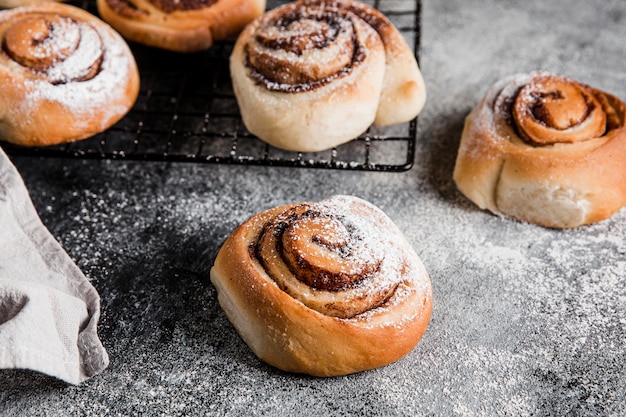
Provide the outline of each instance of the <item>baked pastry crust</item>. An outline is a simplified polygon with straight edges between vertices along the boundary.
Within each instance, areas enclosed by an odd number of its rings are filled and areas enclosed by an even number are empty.
[[[390,219],[376,207],[356,197],[336,196],[318,203],[302,203],[278,207],[253,216],[236,229],[226,241],[217,256],[211,272],[211,279],[217,289],[219,302],[228,317],[243,339],[260,359],[282,370],[319,376],[334,376],[358,372],[386,365],[404,356],[413,349],[425,331],[431,314],[432,298],[430,279],[419,258]]]
[[[626,110],[624,103],[612,95],[562,76],[543,72],[533,72],[508,77],[494,84],[481,102],[467,117],[461,140],[454,171],[454,179],[460,191],[481,208],[527,222],[553,228],[570,228],[607,219],[626,203],[626,129],[624,125]]]
[[[124,116],[135,102],[139,89],[139,76],[136,64],[131,52],[122,38],[106,24],[84,10],[62,3],[41,3],[0,12],[0,37],[2,41],[0,51],[0,83],[2,90],[0,97],[0,139],[19,145],[32,146],[52,145],[87,138],[105,130]]]
[[[382,90],[374,124],[378,126],[386,126],[410,121],[420,113],[426,103],[426,89],[424,80],[413,52],[402,35],[383,13],[372,7],[359,1],[341,0],[342,6],[354,13],[373,27],[380,37],[385,47],[386,64]],[[325,0],[305,0],[309,4],[320,4]]]
[[[245,25],[265,11],[266,0],[210,0],[206,1],[194,0],[97,0],[98,10],[102,18],[122,34],[126,39],[150,46],[178,52],[193,52],[208,49],[217,41],[224,40],[238,35]]]
[[[57,1],[62,2],[65,0],[0,0],[0,9],[4,9],[13,8],[35,4],[39,3]]]
[[[326,150],[356,138],[372,124],[385,125],[406,122],[416,117],[423,107],[426,97],[424,81],[414,55],[400,33],[382,13],[372,7],[354,0],[328,1],[303,0],[273,9],[249,24],[239,36],[231,56],[230,65],[233,86],[244,124],[249,131],[273,146],[291,151],[312,152]]]

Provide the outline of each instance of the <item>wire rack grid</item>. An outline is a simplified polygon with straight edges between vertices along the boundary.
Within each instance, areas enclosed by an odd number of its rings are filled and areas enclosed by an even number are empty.
[[[417,118],[407,123],[382,128],[373,126],[360,136],[349,142],[324,152],[306,153],[284,151],[267,144],[248,132],[242,122],[230,78],[228,61],[234,42],[219,42],[207,51],[189,54],[178,54],[130,43],[140,71],[141,87],[137,101],[129,113],[116,124],[104,132],[85,140],[54,146],[31,148],[2,143],[8,155],[104,159],[186,162],[321,168],[355,170],[398,172],[409,170],[413,166],[417,128]],[[421,0],[375,0],[368,2],[384,13],[400,31],[419,57],[421,18]],[[93,1],[85,0],[75,5],[97,14]],[[280,3],[270,1],[267,8],[272,8]]]

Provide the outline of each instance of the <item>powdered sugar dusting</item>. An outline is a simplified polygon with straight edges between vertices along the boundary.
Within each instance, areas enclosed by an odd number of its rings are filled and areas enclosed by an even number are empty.
[[[72,21],[80,27],[81,39],[78,48],[71,55],[55,64],[45,73],[39,76],[29,75],[23,80],[27,93],[20,110],[23,114],[29,114],[34,111],[44,102],[56,102],[69,109],[78,116],[88,116],[96,109],[101,112],[106,110],[101,125],[106,126],[110,120],[125,111],[125,104],[117,104],[120,97],[125,97],[127,84],[132,68],[132,56],[123,40],[106,26]],[[99,61],[99,70],[92,78],[75,82],[88,74]]]
[[[519,73],[502,79],[495,83],[487,92],[483,100],[474,110],[474,121],[476,131],[489,132],[481,136],[481,140],[489,140],[495,142],[502,140],[507,141],[515,141],[517,137],[513,129],[510,129],[510,114],[509,109],[511,102],[515,97],[523,85],[527,84],[532,80],[533,74],[523,74]],[[471,157],[482,157],[481,146],[477,141],[468,141],[461,144],[464,153]]]
[[[336,196],[317,203],[304,203],[291,206],[272,220],[261,235],[258,245],[258,255],[268,274],[283,290],[309,307],[325,314],[346,319],[356,316],[363,321],[367,321],[400,302],[415,292],[428,293],[429,281],[421,263],[393,222],[381,211],[365,201],[349,196]],[[410,317],[400,317],[385,324],[393,325]],[[416,309],[409,312],[411,316],[420,312]]]
[[[381,263],[376,279],[364,281],[362,289],[365,293],[375,291],[377,286],[387,286],[401,281],[402,271],[406,263],[405,258],[407,254],[405,250],[402,235],[390,219],[376,208],[358,199],[354,199],[346,196],[339,196],[319,203],[339,215],[348,219],[359,233],[358,244],[363,246],[363,250],[357,252],[357,263],[372,263],[375,259],[379,259]],[[411,280],[415,277],[409,275],[405,278]]]
[[[98,69],[93,67],[98,65],[104,47],[100,38],[96,30],[89,24],[79,25],[80,39],[77,49],[70,55],[46,71],[50,83],[55,84],[63,84],[74,81],[88,78],[91,73]]]
[[[246,47],[246,64],[249,68],[250,76],[259,84],[271,91],[296,93],[314,90],[351,74],[354,68],[366,64],[372,39],[377,36],[373,29],[353,15],[340,8],[325,3],[310,5],[301,2],[283,6],[270,12],[258,23],[254,35],[249,38]]]
[[[482,101],[475,108],[472,114],[473,129],[478,132],[487,132],[480,136],[480,140],[486,140],[496,143],[496,142],[520,144],[525,143],[512,126],[513,124],[512,108],[514,100],[519,100],[523,102],[532,102],[536,99],[532,95],[533,89],[524,89],[523,87],[538,79],[555,76],[551,73],[543,71],[533,71],[528,73],[518,73],[502,78],[490,87]],[[461,145],[462,151],[470,157],[485,157],[485,153],[481,152],[481,145],[476,141],[466,140]],[[537,84],[537,89],[542,89],[540,80]]]
[[[50,31],[54,34],[48,37],[41,42],[33,45],[31,41],[29,45],[33,56],[38,58],[55,57],[64,58],[74,50],[80,39],[80,32],[74,21],[68,18],[61,18],[51,24]],[[30,41],[29,39],[24,41]]]

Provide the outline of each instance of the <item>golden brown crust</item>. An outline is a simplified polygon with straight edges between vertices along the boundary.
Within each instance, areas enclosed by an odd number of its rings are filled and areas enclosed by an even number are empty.
[[[231,74],[233,85],[244,123],[249,131],[274,146],[288,150],[309,152],[325,150],[354,139],[373,123],[383,125],[405,122],[415,117],[422,109],[426,96],[422,77],[413,54],[397,29],[376,9],[354,0],[332,1],[302,0],[271,10],[250,24],[240,35],[231,56]]]
[[[2,87],[0,98],[0,139],[20,145],[31,146],[51,145],[83,139],[103,131],[123,117],[135,102],[139,89],[139,76],[133,56],[122,38],[106,24],[87,12],[72,6],[56,3],[44,3],[0,12],[0,83]]]
[[[151,46],[178,52],[191,52],[203,50],[212,46],[214,42],[236,36],[250,21],[264,12],[266,0],[215,0],[206,2],[194,1],[178,2],[171,0],[97,0],[98,10],[102,18],[129,40]]]
[[[341,318],[316,311],[321,305],[307,306],[282,289],[262,265],[264,261],[255,256],[256,247],[266,227],[277,219],[284,221],[280,216],[290,210],[299,209],[300,205],[282,206],[256,215],[237,228],[226,241],[218,254],[211,272],[211,279],[218,291],[218,299],[228,317],[245,341],[260,359],[283,370],[319,376],[343,375],[384,366],[406,355],[416,344],[424,333],[429,321],[432,305],[430,281],[419,259],[389,219],[372,205],[356,198],[340,196],[317,203],[305,203],[306,207],[324,211],[324,216],[333,214],[346,221],[345,216],[369,224],[375,229],[381,220],[387,233],[388,257],[384,262],[400,261],[406,263],[402,268],[395,264],[381,267],[387,272],[396,267],[400,274],[392,278],[387,275],[383,278],[397,287],[391,297],[365,311],[347,318]],[[333,296],[339,298],[344,297],[343,289]],[[369,284],[361,283],[361,292]],[[294,228],[308,228],[301,223]],[[309,289],[312,293],[325,291]],[[381,278],[367,277],[374,281]],[[354,303],[361,302],[356,296]]]
[[[454,179],[460,191],[482,208],[521,220],[552,228],[570,228],[607,219],[626,203],[626,172],[623,167],[626,160],[626,130],[624,123],[626,109],[623,103],[614,96],[564,77],[538,72],[508,77],[495,84],[467,118],[461,141],[454,172]]]
[[[35,4],[40,3],[57,1],[62,2],[66,0],[0,0],[0,9],[4,9],[13,8]]]

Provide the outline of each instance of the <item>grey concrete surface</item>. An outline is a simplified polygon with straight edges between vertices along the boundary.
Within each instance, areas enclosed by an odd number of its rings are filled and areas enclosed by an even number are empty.
[[[420,120],[415,168],[405,173],[387,173],[168,163],[15,158],[43,221],[89,278],[103,298],[99,333],[112,361],[108,370],[77,387],[29,371],[0,371],[0,414],[4,416],[255,416],[626,416],[626,208],[604,223],[566,231],[550,230],[493,216],[476,208],[456,190],[451,176],[464,118],[495,80],[514,73],[542,69],[573,77],[626,99],[626,4],[622,0],[568,1],[425,0],[423,9],[421,63],[430,96]],[[221,243],[236,225],[255,213],[285,203],[321,199],[334,194],[353,194],[376,204],[396,222],[421,257],[432,278],[435,306],[425,337],[407,357],[384,368],[345,377],[322,379],[282,373],[260,362],[238,336],[219,307],[207,273]]]

